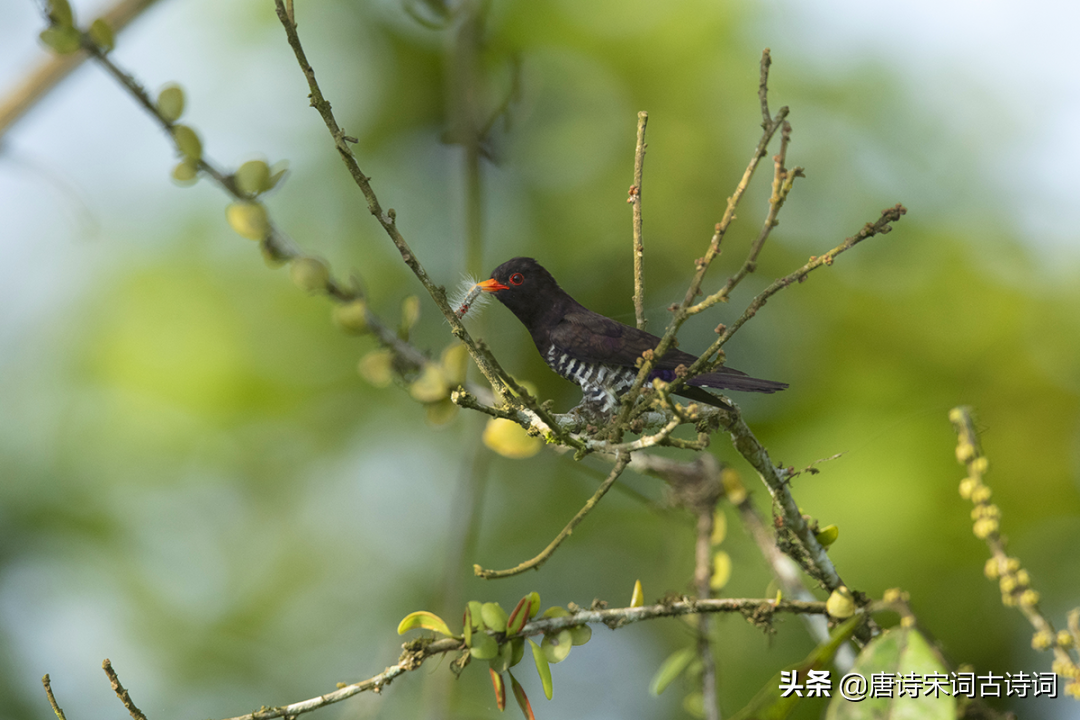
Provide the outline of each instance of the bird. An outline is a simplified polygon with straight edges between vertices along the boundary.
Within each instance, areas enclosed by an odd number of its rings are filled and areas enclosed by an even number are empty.
[[[629,326],[588,309],[572,298],[546,269],[533,258],[515,257],[498,266],[489,279],[477,284],[481,291],[489,293],[509,309],[527,329],[543,359],[554,372],[580,386],[587,404],[609,414],[618,407],[620,397],[633,385],[639,370],[636,363],[644,352],[657,348],[660,338],[643,330]],[[786,383],[755,378],[732,368],[723,366],[692,378],[675,394],[717,407],[732,409],[729,404],[701,388],[767,393],[779,391],[789,387]],[[682,350],[670,349],[655,364],[648,380],[674,381],[678,366],[688,367],[699,358]]]

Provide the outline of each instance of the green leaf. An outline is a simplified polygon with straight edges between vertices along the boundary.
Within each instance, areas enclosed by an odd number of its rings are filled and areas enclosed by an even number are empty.
[[[226,209],[226,218],[231,228],[243,237],[254,240],[263,240],[270,228],[268,215],[265,209],[261,204],[254,202],[240,202],[230,204]]]
[[[517,682],[512,673],[508,673],[515,698],[527,720],[535,720],[535,716],[532,710],[531,705],[521,685]]]
[[[312,257],[300,257],[293,260],[290,267],[290,276],[295,285],[306,292],[312,293],[324,290],[329,279],[329,269],[325,262],[320,259]]]
[[[173,137],[178,149],[185,157],[195,161],[200,161],[202,152],[202,144],[196,132],[190,126],[177,124],[172,129]]]
[[[512,646],[512,655],[510,663],[510,668],[520,663],[524,655],[524,650],[525,638],[518,637],[510,641],[510,645]]]
[[[365,334],[370,330],[367,319],[367,306],[365,301],[361,299],[357,299],[335,306],[332,313],[334,322],[344,330],[356,334]]]
[[[171,84],[166,86],[159,92],[156,104],[159,114],[166,120],[171,123],[175,122],[182,116],[185,105],[185,98],[183,90],[179,85]]]
[[[640,607],[644,605],[644,600],[642,584],[641,584],[640,579],[635,582],[630,603],[630,608]]]
[[[500,674],[489,668],[490,673],[496,697],[496,701],[498,710],[503,711],[505,708],[506,693],[505,695],[505,682]]]
[[[74,25],[73,13],[68,0],[50,0],[48,3],[48,14],[50,21],[56,25],[70,27]]]
[[[587,625],[581,625],[569,629],[572,637],[572,644],[575,646],[584,645],[591,639],[592,635],[591,627]]]
[[[408,631],[415,628],[421,628],[435,631],[440,633],[449,637],[455,637],[449,629],[445,622],[435,614],[425,611],[417,611],[408,615],[399,623],[398,630],[399,635],[403,634]]]
[[[498,603],[490,603],[484,603],[481,607],[481,615],[486,626],[490,629],[496,632],[505,632],[507,625],[507,616],[505,612]]]
[[[532,639],[528,639],[538,673],[547,699],[551,701],[553,693],[553,687],[550,666],[545,653],[540,646],[535,643]]]
[[[683,698],[682,704],[683,710],[693,717],[702,719],[705,715],[704,708],[704,695],[700,692],[694,692],[687,695]]]
[[[271,172],[268,183],[268,190],[274,188],[286,174],[288,170],[289,164],[287,160],[281,160],[274,164],[270,169]]]
[[[694,648],[687,647],[676,651],[667,657],[660,666],[650,682],[649,691],[654,696],[660,695],[687,667],[697,654]]]
[[[869,680],[872,674],[879,673],[907,676],[914,673],[923,678],[932,674],[948,675],[949,671],[938,654],[917,630],[898,627],[886,631],[874,639],[862,650],[851,670]],[[826,713],[826,720],[869,720],[873,718],[910,718],[920,720],[951,720],[956,717],[956,699],[950,696],[930,697],[868,697],[860,702],[847,701],[836,691]]]
[[[801,698],[793,693],[787,697],[781,697],[781,675],[778,671],[744,708],[731,718],[731,720],[782,720],[788,716]],[[829,640],[815,648],[802,662],[785,668],[782,672],[795,671],[804,681],[809,670],[820,670],[830,663],[839,647],[846,642],[865,619],[861,614],[847,620],[834,631]]]
[[[270,188],[270,169],[266,162],[259,160],[254,160],[243,163],[233,176],[238,190],[243,193],[250,195],[256,195]]]
[[[515,634],[519,633],[528,620],[528,615],[530,607],[530,600],[527,595],[520,600],[511,613],[507,623],[507,628],[506,632],[509,634]]]
[[[838,527],[834,524],[830,524],[821,529],[816,535],[816,538],[823,547],[827,547],[834,543],[838,537],[839,532]]]
[[[193,184],[197,181],[198,171],[198,164],[192,162],[187,158],[175,166],[172,173],[172,177],[175,182],[183,186],[189,186]]]
[[[497,656],[499,652],[499,646],[496,640],[490,635],[485,632],[476,632],[473,636],[473,643],[470,649],[471,655],[478,660],[489,660]]]
[[[722,589],[730,579],[732,571],[732,564],[731,559],[727,552],[720,550],[714,554],[713,561],[713,572],[709,582],[709,588],[715,591]]]
[[[115,38],[113,30],[110,24],[104,18],[97,18],[91,25],[88,31],[89,37],[102,52],[107,53],[113,50],[115,46]]]
[[[467,606],[464,613],[463,624],[463,635],[466,647],[471,647],[472,643],[473,624],[470,607]]]
[[[568,610],[560,606],[553,606],[544,611],[542,618],[551,618],[566,617],[570,615]]]
[[[538,592],[534,591],[529,593],[527,597],[530,599],[530,606],[529,617],[530,619],[536,616],[540,608],[540,597]]]
[[[388,349],[379,349],[366,354],[358,363],[358,373],[373,386],[377,388],[383,388],[389,386],[393,379],[393,355]],[[474,614],[474,623],[476,617]]]
[[[490,661],[490,668],[499,673],[506,671],[512,666],[513,648],[511,642],[505,642],[498,646],[498,653]]]
[[[547,659],[551,663],[555,664],[560,662],[567,657],[573,645],[571,632],[566,628],[555,633],[547,634],[543,639],[541,645]]]
[[[401,327],[402,333],[406,334],[414,327],[420,316],[421,306],[419,296],[411,295],[404,298],[402,302]]]
[[[64,55],[73,53],[79,50],[81,46],[81,36],[78,30],[70,25],[56,25],[45,29],[38,35],[42,42],[59,54]]]

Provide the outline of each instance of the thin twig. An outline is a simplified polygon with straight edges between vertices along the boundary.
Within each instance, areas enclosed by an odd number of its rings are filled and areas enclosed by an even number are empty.
[[[539,555],[512,568],[505,570],[491,570],[485,569],[478,565],[474,565],[474,573],[478,576],[485,579],[495,579],[514,576],[530,569],[537,569],[550,558],[555,551],[607,492],[625,469],[630,460],[630,452],[624,451],[619,454],[614,467],[611,472],[595,493],[586,503],[559,534]]]
[[[868,223],[857,233],[823,255],[812,257],[805,265],[786,276],[775,280],[750,303],[740,318],[730,325],[726,326],[718,339],[689,367],[685,376],[675,379],[671,384],[671,392],[676,392],[685,385],[686,381],[704,372],[709,372],[719,365],[719,358],[713,358],[739,329],[761,309],[774,294],[795,283],[802,282],[810,272],[824,265],[831,266],[837,256],[849,250],[867,238],[892,232],[892,223],[898,222],[907,211],[903,205],[899,204],[882,211],[878,220],[873,223]]]
[[[758,236],[752,244],[747,257],[740,269],[728,279],[721,290],[687,309],[687,315],[694,315],[712,306],[718,302],[726,302],[734,288],[749,274],[756,270],[757,260],[772,229],[779,224],[777,217],[793,186],[795,178],[804,176],[804,168],[796,167],[789,171],[785,165],[787,151],[791,135],[791,125],[785,121],[782,126],[780,149],[774,157],[774,176],[769,203],[770,207]]]
[[[112,689],[134,720],[147,720],[145,715],[142,712],[133,702],[130,697],[129,693],[121,684],[116,673],[113,668],[110,660],[106,658],[103,662],[102,667],[109,679]]]
[[[693,303],[700,291],[701,284],[712,261],[719,255],[721,243],[726,232],[735,218],[735,212],[761,160],[767,153],[767,148],[773,137],[783,124],[789,112],[785,105],[770,122],[764,124],[764,131],[742,176],[733,193],[728,199],[726,209],[720,222],[716,226],[705,255],[695,261],[696,270],[682,302],[676,308],[673,316],[656,348],[643,361],[634,383],[622,398],[622,408],[611,425],[610,435],[617,440],[627,425],[634,405],[651,373],[656,361],[670,349],[680,328],[689,316],[687,310]],[[768,63],[761,62],[761,87],[767,87]]]
[[[648,117],[647,111],[640,111],[638,117],[634,172],[634,183],[630,190],[630,196],[628,200],[632,206],[633,238],[634,305],[636,324],[639,329],[645,329],[647,322],[644,310],[643,245],[642,220],[643,165],[646,151],[645,134]]]
[[[353,154],[344,131],[337,123],[330,104],[323,95],[316,79],[314,70],[307,59],[297,32],[297,26],[289,17],[283,0],[274,0],[277,14],[310,89],[310,105],[318,111],[333,139],[337,150],[355,183],[364,195],[369,211],[377,220],[398,250],[403,260],[424,286],[450,325],[454,335],[466,345],[471,356],[500,399],[505,401],[507,393],[506,373],[495,367],[490,356],[480,351],[446,298],[445,290],[434,283],[397,227],[395,211],[391,208],[384,211],[370,183],[370,178],[363,173]]]
[[[702,505],[698,511],[695,554],[695,584],[699,600],[709,599],[711,594],[710,584],[714,569],[711,539],[714,528],[714,516],[715,508]],[[717,696],[715,664],[709,635],[711,623],[708,615],[698,615],[697,644],[698,655],[702,665],[702,684],[703,706],[706,720],[720,720]]]
[[[58,720],[66,720],[65,714],[58,704],[53,693],[51,686],[50,674],[45,674],[42,678],[42,682],[52,709]]]

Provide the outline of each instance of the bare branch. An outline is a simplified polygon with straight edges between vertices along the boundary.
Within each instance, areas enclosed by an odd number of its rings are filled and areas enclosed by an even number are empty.
[[[645,110],[638,113],[637,136],[634,171],[634,183],[630,190],[628,201],[632,206],[633,236],[633,256],[634,290],[633,300],[637,327],[644,330],[647,323],[644,312],[643,246],[642,223],[643,167],[646,149],[645,136],[648,114]]]
[[[570,536],[575,528],[596,505],[608,491],[625,469],[630,460],[630,452],[622,451],[619,455],[612,471],[594,494],[559,534],[539,555],[512,568],[505,570],[491,570],[485,569],[478,565],[474,565],[474,573],[479,577],[486,579],[495,579],[509,577],[522,573],[530,569],[537,569],[549,559],[566,538]]]
[[[66,720],[65,714],[58,704],[53,693],[51,686],[51,682],[49,674],[45,674],[42,678],[42,682],[48,698],[51,707],[58,720]]]
[[[112,689],[134,720],[148,720],[142,712],[133,702],[130,697],[129,693],[121,684],[113,668],[110,660],[106,658],[103,662],[102,667],[109,679]]]

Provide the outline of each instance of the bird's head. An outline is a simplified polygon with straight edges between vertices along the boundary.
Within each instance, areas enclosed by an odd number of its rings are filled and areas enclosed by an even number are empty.
[[[534,259],[525,257],[516,257],[500,265],[493,271],[490,279],[479,283],[479,287],[485,292],[490,293],[507,307],[521,320],[528,325],[532,319],[538,317],[569,296],[561,289],[551,274]]]

